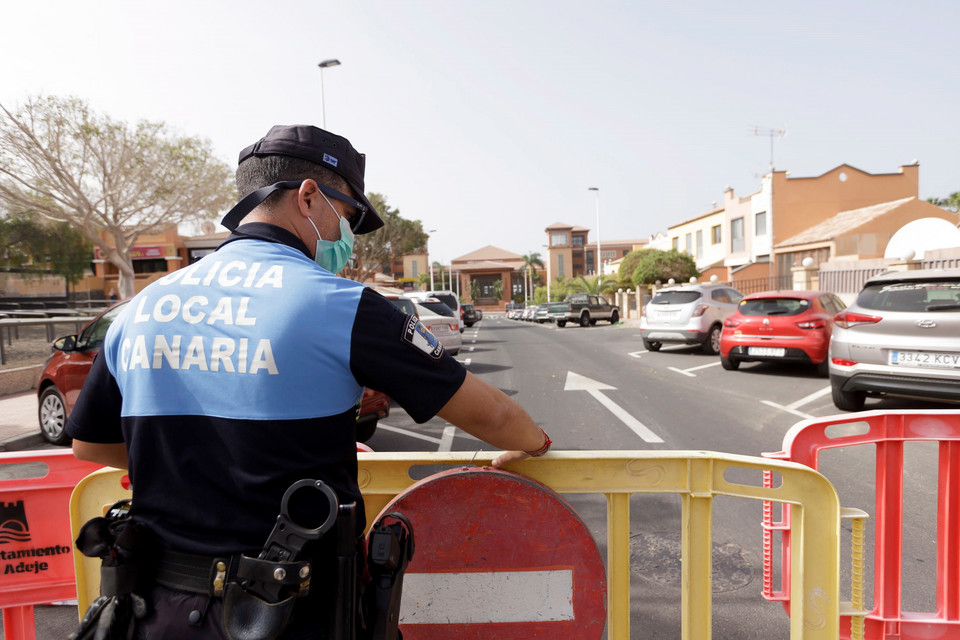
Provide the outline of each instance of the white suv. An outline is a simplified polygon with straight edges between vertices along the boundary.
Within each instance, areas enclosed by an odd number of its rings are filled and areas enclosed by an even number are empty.
[[[737,305],[744,295],[728,285],[694,283],[665,287],[657,291],[651,300],[642,308],[640,329],[644,346],[648,351],[658,351],[665,342],[701,345],[706,354],[718,354],[723,321],[736,311]]]

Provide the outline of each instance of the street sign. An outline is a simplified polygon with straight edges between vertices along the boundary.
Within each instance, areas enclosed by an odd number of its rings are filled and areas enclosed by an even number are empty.
[[[400,625],[405,640],[468,639],[527,640],[531,638],[596,639],[602,635],[606,619],[606,581],[603,560],[584,521],[569,504],[549,488],[519,474],[487,468],[470,467],[441,472],[420,481],[389,503],[381,513],[402,512],[413,525],[416,550],[404,578]]]

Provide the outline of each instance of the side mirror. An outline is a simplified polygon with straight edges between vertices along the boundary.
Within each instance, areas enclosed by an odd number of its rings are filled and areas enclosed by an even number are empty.
[[[70,335],[57,339],[52,345],[53,349],[66,352],[75,351],[77,344],[77,335]]]

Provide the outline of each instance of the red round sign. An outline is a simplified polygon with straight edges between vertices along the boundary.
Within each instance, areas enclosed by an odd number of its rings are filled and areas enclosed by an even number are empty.
[[[494,469],[472,467],[442,472],[420,481],[395,498],[381,513],[400,512],[410,520],[414,531],[415,551],[404,578],[400,625],[405,640],[473,639],[522,640],[541,638],[573,640],[601,638],[606,620],[606,584],[603,560],[584,521],[570,505],[551,489],[524,476]]]

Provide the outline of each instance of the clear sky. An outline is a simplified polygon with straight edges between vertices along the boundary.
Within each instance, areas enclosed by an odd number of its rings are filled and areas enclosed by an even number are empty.
[[[847,1],[758,2],[686,0],[682,2],[529,0],[341,1],[167,0],[163,2],[34,0],[5,3],[0,48],[0,102],[9,107],[36,93],[79,96],[116,119],[163,121],[182,134],[206,136],[222,159],[234,167],[239,150],[263,136],[272,124],[322,123],[324,103],[327,129],[348,137],[367,158],[367,190],[382,193],[407,219],[419,219],[431,233],[431,259],[445,262],[490,244],[519,254],[546,253],[544,228],[560,221],[596,230],[596,198],[588,188],[598,186],[601,240],[643,238],[707,211],[729,185],[741,196],[756,191],[771,162],[769,130],[787,130],[774,138],[774,166],[795,176],[817,176],[844,162],[871,173],[893,172],[916,159],[920,164],[920,198],[941,197],[960,189],[960,54],[957,47],[960,2]],[[323,71],[323,100],[318,62],[334,57],[343,64]]]

